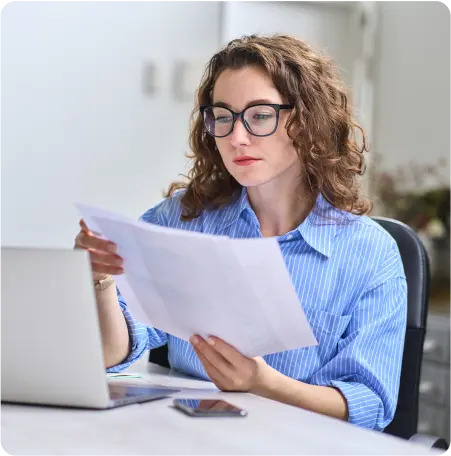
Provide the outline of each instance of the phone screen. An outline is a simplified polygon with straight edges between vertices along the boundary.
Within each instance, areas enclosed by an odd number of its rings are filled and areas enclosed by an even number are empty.
[[[227,402],[223,400],[209,399],[174,399],[173,403],[175,407],[192,416],[247,416],[247,411]]]

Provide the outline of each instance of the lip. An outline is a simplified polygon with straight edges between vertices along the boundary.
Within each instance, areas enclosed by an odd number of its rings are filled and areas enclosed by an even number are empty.
[[[233,160],[234,163],[247,162],[252,162],[260,160],[260,159],[250,156],[244,155],[240,155]]]

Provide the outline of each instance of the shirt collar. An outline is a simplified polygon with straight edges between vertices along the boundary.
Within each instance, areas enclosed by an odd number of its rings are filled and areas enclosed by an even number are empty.
[[[338,231],[347,217],[345,211],[341,211],[337,209],[323,197],[320,192],[312,210],[301,224],[297,228],[304,240],[315,250],[327,257],[331,256],[334,244],[334,239],[338,233]]]
[[[217,230],[221,231],[233,224],[240,216],[245,210],[251,211],[253,213],[252,207],[250,205],[245,187],[244,186],[241,190],[236,192],[235,199],[228,206],[223,216],[221,221],[217,224]]]
[[[352,215],[344,211],[339,210],[326,200],[320,192],[312,210],[301,224],[296,229],[307,243],[315,250],[327,257],[331,256],[333,248],[333,241],[344,221],[349,221]],[[244,186],[239,194],[238,192],[234,201],[228,206],[227,210],[217,228],[220,231],[235,223],[244,211],[248,212],[258,225],[258,220],[249,202],[247,192]]]

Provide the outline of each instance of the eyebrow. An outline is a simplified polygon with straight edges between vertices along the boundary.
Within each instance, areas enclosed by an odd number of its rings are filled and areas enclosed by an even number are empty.
[[[250,106],[258,104],[277,104],[279,103],[274,103],[274,101],[267,99],[258,99],[250,101],[246,104],[244,109]],[[233,110],[231,105],[227,103],[220,101],[218,101],[213,103],[214,107],[215,106],[225,107]]]

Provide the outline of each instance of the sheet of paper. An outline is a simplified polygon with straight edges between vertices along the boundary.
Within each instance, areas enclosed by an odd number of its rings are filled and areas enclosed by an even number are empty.
[[[295,291],[277,242],[276,238],[237,239],[157,226],[145,222],[129,220],[113,213],[77,203],[78,209],[90,229],[95,230],[118,245],[118,253],[123,257],[125,273],[114,278],[131,312],[136,319],[185,340],[194,334],[218,336],[235,347],[246,356],[257,356],[317,344]]]

